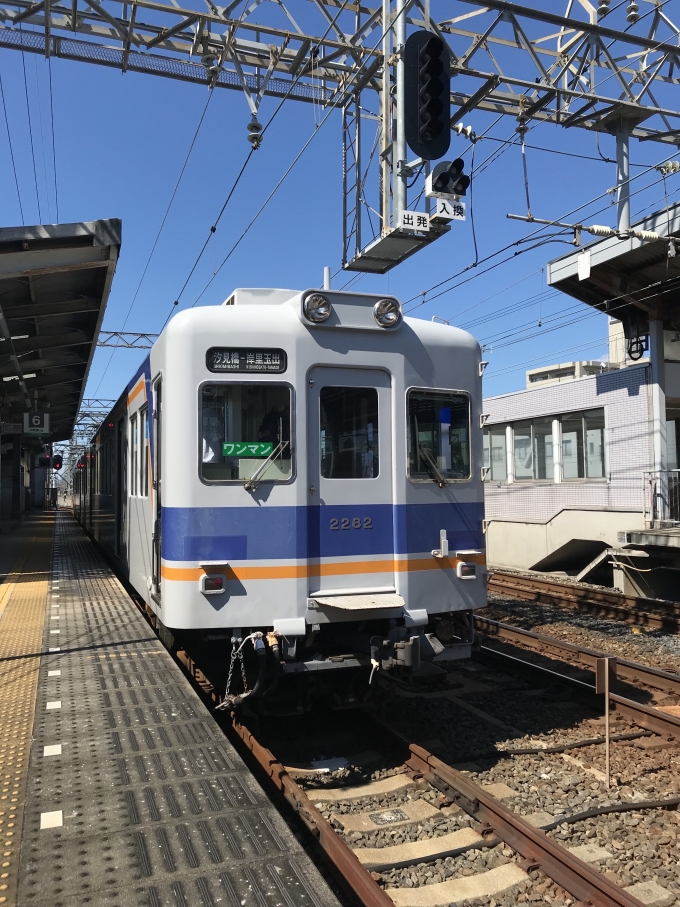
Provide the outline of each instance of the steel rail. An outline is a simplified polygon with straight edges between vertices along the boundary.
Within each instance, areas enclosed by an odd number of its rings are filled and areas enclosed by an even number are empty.
[[[376,722],[400,743],[408,746],[409,757],[405,764],[408,772],[425,779],[483,825],[482,834],[491,843],[492,832],[524,857],[529,864],[541,870],[574,897],[598,907],[642,907],[641,902],[595,869],[572,854],[569,850],[511,810],[464,775],[415,744],[410,744],[392,729]],[[394,903],[386,891],[380,888],[352,851],[337,834],[272,752],[260,744],[248,729],[233,718],[232,728],[268,777],[316,838],[343,881],[365,907],[394,907]]]
[[[680,739],[680,717],[671,714],[654,707],[643,704],[611,692],[610,701],[617,712],[627,717],[638,726],[664,736]],[[629,677],[636,673],[638,681],[645,677],[642,682],[657,686],[662,683],[674,684],[665,688],[677,692],[680,687],[680,679],[675,679],[672,674],[632,662],[623,660],[617,664],[622,664]],[[571,650],[580,648],[537,634],[506,625],[509,629],[507,638],[514,635],[514,640],[537,650],[536,640],[540,641],[541,647],[551,645],[553,652],[559,652],[560,648],[567,658],[574,657]],[[503,658],[511,658],[527,669],[548,673],[568,683],[577,684],[586,694],[590,691],[595,695],[594,688],[580,680],[533,663],[515,658],[495,649],[486,648],[485,653]],[[583,649],[581,656],[584,660],[593,656],[603,657],[604,653],[597,653],[593,650]],[[495,622],[479,619],[491,625]]]
[[[542,653],[549,652],[587,666],[594,670],[598,659],[604,657],[610,657],[607,653],[563,641],[550,636],[538,633],[476,615],[475,624],[478,630],[488,636],[518,643],[534,651]],[[680,693],[680,676],[644,664],[617,658],[617,675],[621,679],[635,683],[642,683],[667,692]]]
[[[541,869],[546,875],[579,900],[600,907],[639,907],[641,902],[627,891],[612,882],[591,866],[578,858],[555,840],[530,824],[521,816],[511,810],[464,775],[417,745],[411,744],[407,766],[414,772],[420,774],[430,783],[445,794],[476,819],[488,825],[498,837],[522,855],[531,865]]]
[[[680,605],[674,602],[625,595],[617,592],[595,589],[554,580],[497,571],[493,573],[489,583],[489,591],[500,595],[513,595],[520,599],[534,601],[539,603],[573,608],[603,617],[624,620],[632,624],[675,633],[680,631]]]
[[[295,782],[275,755],[260,743],[245,726],[232,716],[232,728],[274,785],[313,835],[334,867],[339,879],[356,897],[364,907],[394,907],[394,903],[362,865],[356,855],[342,840],[304,792]]]

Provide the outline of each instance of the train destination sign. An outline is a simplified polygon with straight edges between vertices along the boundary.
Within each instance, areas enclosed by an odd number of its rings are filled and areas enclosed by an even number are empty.
[[[271,456],[273,449],[273,442],[223,442],[222,447],[223,456],[228,457],[249,457],[258,458]]]
[[[214,347],[209,349],[206,355],[206,364],[208,369],[213,372],[258,372],[281,373],[285,371],[287,366],[287,359],[286,354],[282,349],[244,348],[230,348]]]

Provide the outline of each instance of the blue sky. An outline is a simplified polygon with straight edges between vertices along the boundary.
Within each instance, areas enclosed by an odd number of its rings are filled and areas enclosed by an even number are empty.
[[[58,59],[51,60],[59,221],[69,222],[119,216],[123,223],[123,246],[103,327],[119,331],[137,292],[125,330],[159,331],[250,148],[246,140],[249,109],[240,91],[215,91],[170,214],[141,287],[140,279],[208,95],[206,87]],[[570,245],[552,243],[515,256],[521,245],[484,264],[483,259],[505,245],[526,237],[535,227],[507,220],[506,213],[527,214],[520,148],[510,147],[485,169],[479,165],[514,132],[515,120],[505,117],[476,145],[473,205],[480,264],[424,298],[418,294],[473,264],[472,223],[454,224],[452,232],[383,277],[369,275],[353,282],[350,289],[397,294],[416,318],[438,316],[465,328],[491,346],[484,393],[492,395],[523,387],[526,367],[578,358],[600,358],[606,354],[607,320],[546,287],[546,262],[570,251]],[[339,269],[341,253],[341,114],[333,112],[253,228],[203,296],[201,304],[220,304],[236,286],[278,286],[298,288],[320,285],[324,264]],[[48,62],[37,55],[24,55],[42,219],[38,215],[21,53],[0,49],[0,66],[26,224],[56,221],[52,156]],[[242,179],[203,258],[181,298],[181,309],[193,303],[227,252],[316,127],[313,106],[289,101],[278,115]],[[536,217],[559,218],[615,185],[614,164],[527,148],[531,208]],[[85,396],[115,398],[140,361],[143,353],[98,349]],[[527,145],[598,158],[595,134],[545,125],[530,129]],[[21,224],[4,116],[0,110],[1,226]],[[633,182],[632,214],[664,207],[664,191],[658,174],[652,172]],[[615,226],[617,213],[608,196],[568,219]],[[672,154],[672,146],[631,141],[631,162],[652,165]],[[480,135],[494,120],[477,111],[466,120]],[[469,142],[454,136],[451,153],[470,159]],[[265,97],[260,118],[265,124],[279,101]],[[600,136],[601,154],[614,158],[614,138]],[[671,201],[676,201],[680,175],[667,180]],[[343,286],[353,274],[339,273],[333,286]],[[510,255],[512,259],[488,271],[487,267]]]

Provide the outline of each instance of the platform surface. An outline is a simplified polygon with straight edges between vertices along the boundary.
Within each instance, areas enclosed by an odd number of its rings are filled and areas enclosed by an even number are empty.
[[[331,907],[338,903],[310,859],[99,554],[69,513],[61,513],[32,521],[19,562],[20,573],[0,621],[0,682],[7,691],[0,695],[0,797],[0,843],[4,845],[0,904],[24,907],[264,907]]]

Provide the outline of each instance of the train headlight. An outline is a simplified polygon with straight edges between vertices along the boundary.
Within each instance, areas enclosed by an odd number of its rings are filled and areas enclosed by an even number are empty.
[[[330,301],[323,295],[319,293],[314,293],[307,297],[304,302],[304,313],[307,319],[315,323],[321,323],[326,321],[331,316],[332,308]]]
[[[393,299],[382,299],[375,304],[373,311],[375,320],[379,326],[388,328],[396,326],[401,321],[401,312],[400,307],[397,301]]]

